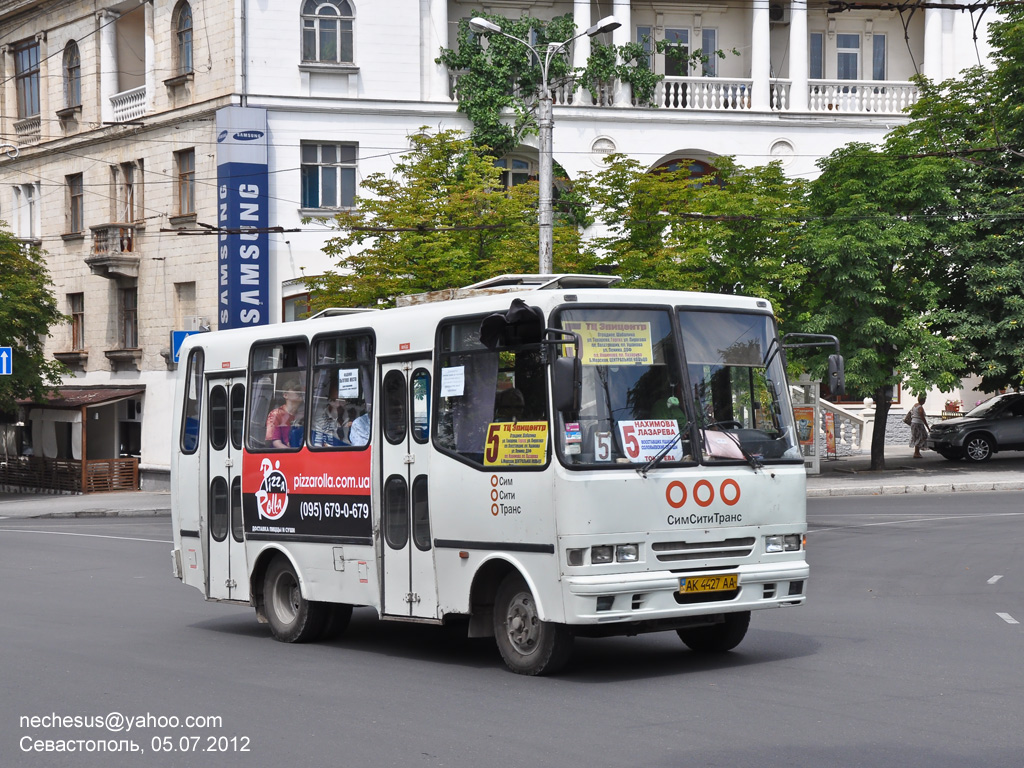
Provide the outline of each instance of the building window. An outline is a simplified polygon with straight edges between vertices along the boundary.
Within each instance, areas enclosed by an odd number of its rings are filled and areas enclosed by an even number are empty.
[[[636,41],[643,49],[647,56],[647,66],[648,70],[653,71],[653,39],[652,28],[649,26],[638,26],[636,29]]]
[[[824,75],[824,37],[823,33],[818,32],[810,34],[809,45],[809,79],[823,79]]]
[[[859,80],[860,34],[836,34],[837,54],[837,79],[844,80]]]
[[[503,187],[507,189],[528,182],[533,178],[531,163],[523,159],[513,157],[511,158],[504,158],[496,161],[494,165],[502,170],[501,178]]]
[[[348,64],[354,63],[353,27],[354,21],[354,14],[351,6],[347,0],[306,0],[302,12],[302,57],[305,62]]]
[[[701,50],[702,56],[705,60],[702,64],[702,75],[706,77],[717,77],[718,58],[716,52],[718,48],[717,39],[717,29],[702,29],[702,43]]]
[[[886,68],[886,35],[875,33],[873,37],[872,79],[878,81],[883,81],[887,79]]]
[[[38,43],[32,43],[15,47],[14,51],[18,117],[26,118],[38,115],[40,111],[40,51]]]
[[[304,319],[309,316],[310,308],[311,294],[307,292],[283,298],[282,315],[282,322],[290,322]]]
[[[124,163],[112,167],[112,179],[114,186],[114,193],[113,198],[115,207],[114,216],[114,221],[120,223],[131,223],[141,218],[141,202],[140,198],[142,175],[140,160],[136,163]]]
[[[183,2],[177,8],[174,15],[174,30],[176,38],[175,56],[176,75],[185,75],[193,72],[193,24],[191,8],[188,2]]]
[[[84,338],[84,293],[74,293],[67,296],[69,309],[69,313],[71,318],[71,347],[72,351],[81,351],[85,349]]]
[[[70,108],[81,106],[81,70],[79,49],[76,42],[73,40],[68,42],[64,50],[63,59],[64,91],[64,108]]]
[[[354,206],[358,144],[317,144],[304,142],[301,146],[301,165],[302,207],[308,209],[350,207]]]
[[[137,287],[120,289],[121,347],[125,349],[135,349],[139,348],[138,321]]]
[[[67,227],[66,232],[70,234],[76,234],[84,232],[84,187],[82,174],[74,174],[66,177],[68,207],[67,208]]]
[[[665,75],[669,77],[684,77],[689,75],[689,29],[665,29],[665,39],[667,43],[665,55]]]
[[[39,184],[35,183],[19,184],[13,187],[14,197],[14,206],[12,226],[15,236],[21,240],[35,242],[39,240],[41,229],[41,213],[39,209],[40,189]]]
[[[196,214],[195,201],[195,149],[181,150],[175,153],[177,176],[178,216],[192,215]]]

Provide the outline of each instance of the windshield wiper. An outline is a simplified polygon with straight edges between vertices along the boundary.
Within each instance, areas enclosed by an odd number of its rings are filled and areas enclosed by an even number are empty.
[[[729,437],[756,473],[758,469],[764,466],[762,462],[746,450],[737,436],[726,430],[721,428],[723,425],[738,424],[738,422],[731,421],[718,421],[707,424],[704,428],[705,430],[710,428],[719,427],[716,431]]]
[[[683,432],[679,431],[673,439],[650,460],[646,464],[641,467],[636,468],[637,473],[642,477],[646,479],[648,471],[662,461],[666,455],[671,452],[674,447],[679,443],[683,436]]]

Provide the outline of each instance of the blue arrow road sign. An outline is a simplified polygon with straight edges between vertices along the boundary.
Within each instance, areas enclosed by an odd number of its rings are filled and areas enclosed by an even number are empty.
[[[13,355],[11,347],[0,347],[0,375],[11,375],[13,371]]]
[[[171,340],[172,358],[174,363],[179,363],[179,354],[181,346],[184,340],[189,336],[200,331],[171,331]]]

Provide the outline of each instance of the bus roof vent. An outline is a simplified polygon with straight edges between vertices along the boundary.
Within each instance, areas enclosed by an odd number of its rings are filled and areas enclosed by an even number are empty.
[[[322,310],[311,316],[305,319],[314,319],[328,317],[334,317],[374,311],[380,311],[375,308],[354,308],[333,307]]]
[[[550,275],[528,274],[526,275],[503,275],[496,277],[467,286],[464,290],[472,290],[502,288],[513,290],[529,290],[603,288],[619,282],[621,278],[609,275],[561,274]]]

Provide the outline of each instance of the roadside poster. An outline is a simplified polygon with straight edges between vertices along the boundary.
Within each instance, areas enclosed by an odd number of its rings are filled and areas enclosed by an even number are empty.
[[[826,411],[824,424],[826,439],[826,452],[835,456],[836,452],[835,423],[835,419],[834,414]]]
[[[814,406],[803,405],[793,407],[799,445],[813,445],[815,440],[816,431],[815,426],[815,410]]]

